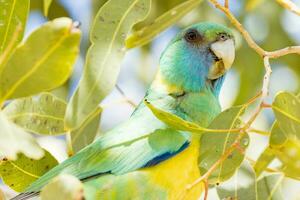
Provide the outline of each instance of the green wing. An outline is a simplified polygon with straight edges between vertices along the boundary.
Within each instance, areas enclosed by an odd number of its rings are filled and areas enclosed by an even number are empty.
[[[129,120],[123,124],[108,132],[95,142],[88,146],[72,157],[68,159],[48,172],[26,189],[26,192],[37,192],[54,177],[61,173],[71,174],[82,180],[86,180],[92,177],[110,174],[118,175],[127,173],[143,167],[150,163],[155,159],[159,159],[163,160],[164,155],[173,155],[180,151],[182,147],[186,146],[189,140],[189,133],[179,132],[170,128],[156,118],[147,107],[146,108],[142,103]]]

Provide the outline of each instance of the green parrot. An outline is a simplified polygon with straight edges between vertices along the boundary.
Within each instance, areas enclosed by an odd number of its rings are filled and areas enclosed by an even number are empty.
[[[14,200],[27,199],[39,194],[40,190],[52,179],[60,174],[69,174],[75,176],[83,182],[85,199],[114,199],[118,200],[141,199],[168,199],[173,200],[182,199],[195,200],[199,198],[203,189],[201,185],[187,191],[186,187],[200,177],[198,164],[199,154],[200,136],[188,132],[176,130],[156,118],[149,108],[142,101],[127,121],[104,134],[94,142],[86,147],[76,154],[52,169],[30,185],[23,193],[13,198]],[[235,58],[234,39],[231,30],[222,25],[207,22],[193,25],[179,32],[171,41],[161,55],[159,67],[156,77],[147,92],[144,98],[148,101],[164,110],[206,128],[210,123],[221,111],[218,98],[225,74],[231,66]]]

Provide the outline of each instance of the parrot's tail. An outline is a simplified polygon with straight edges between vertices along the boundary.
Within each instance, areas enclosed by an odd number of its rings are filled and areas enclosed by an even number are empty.
[[[17,196],[10,199],[11,200],[25,200],[33,197],[39,195],[40,192],[25,192],[27,193],[22,193],[18,195]]]

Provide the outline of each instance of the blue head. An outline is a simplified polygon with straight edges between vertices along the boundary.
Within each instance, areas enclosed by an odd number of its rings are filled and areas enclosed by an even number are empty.
[[[161,57],[160,62],[160,75],[165,81],[171,84],[183,89],[184,91],[197,92],[210,87],[216,95],[218,95],[223,81],[225,72],[230,68],[233,62],[235,53],[234,52],[234,41],[232,31],[224,26],[213,23],[200,23],[191,26],[179,32],[166,48]]]

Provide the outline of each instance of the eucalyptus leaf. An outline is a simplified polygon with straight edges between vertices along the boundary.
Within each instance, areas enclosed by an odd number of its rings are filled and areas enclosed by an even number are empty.
[[[81,79],[78,87],[71,99],[70,103],[68,104],[66,116],[66,122],[67,128],[72,129],[80,127],[89,116],[97,109],[98,105],[103,99],[114,87],[120,70],[120,64],[126,50],[124,41],[128,33],[131,29],[133,25],[142,20],[146,17],[150,9],[150,0],[111,0],[103,5],[95,17],[91,31],[90,39],[92,44],[87,54],[85,70]]]
[[[273,152],[280,161],[288,168],[294,169],[297,174],[299,175],[295,178],[300,177],[300,144],[299,140],[295,140],[289,139],[283,144],[285,145],[276,148],[272,148]]]
[[[45,155],[40,159],[36,160],[29,158],[22,154],[19,154],[17,160],[11,160],[6,158],[0,161],[0,174],[2,178],[6,185],[7,185],[14,190],[18,192],[21,192],[29,186],[33,182],[43,175],[45,173],[58,164],[57,160],[52,156],[49,152],[45,151]]]
[[[254,166],[254,169],[257,176],[258,176],[267,168],[270,163],[274,160],[275,156],[273,152],[270,148],[271,147],[267,147],[259,157],[256,162]]]
[[[149,100],[144,100],[145,105],[148,107],[157,118],[165,123],[171,127],[177,130],[181,130],[188,131],[195,133],[201,133],[207,130],[207,129],[196,124],[185,120],[181,118],[176,115],[159,108],[153,105],[152,102],[147,101]]]
[[[267,175],[257,179],[254,171],[250,165],[245,161],[238,169],[234,176],[229,180],[223,183],[217,187],[217,192],[220,199],[231,199],[254,200],[282,200],[284,199],[281,193],[281,189],[282,183],[284,176],[281,174],[273,174]]]
[[[28,131],[39,134],[55,135],[64,133],[64,119],[66,104],[63,100],[57,98],[50,93],[44,93],[37,97],[30,97],[18,99],[13,101],[7,106],[5,108],[3,112],[6,114],[7,118],[19,126]]]
[[[216,134],[208,132],[202,134],[200,148],[199,163],[200,173],[203,174],[207,172],[211,167],[228,149],[234,143],[236,139],[239,135],[236,133],[224,132],[224,134]],[[239,148],[241,150],[235,149],[228,157],[228,158],[217,167],[210,176],[209,181],[211,183],[218,183],[223,181],[229,178],[233,175],[244,159],[244,153],[240,151],[244,151],[248,147],[249,143],[249,137],[247,133],[244,133],[243,137],[241,138]],[[239,118],[243,113],[246,107],[242,106],[236,106],[228,109],[224,111],[216,117],[208,128],[213,129],[232,129],[241,127],[241,122]]]
[[[282,130],[288,138],[298,138],[300,141],[300,100],[294,95],[290,93],[286,92],[282,92],[277,95],[276,96],[274,101],[272,105],[273,110],[279,125]]]
[[[274,147],[281,146],[287,141],[287,138],[285,134],[280,127],[277,121],[275,121],[271,129],[271,132],[269,142],[270,146]]]
[[[66,175],[60,175],[52,180],[52,181],[43,188],[41,192],[41,200],[54,200],[52,199],[59,200],[79,200],[84,199],[83,194],[83,184],[75,177],[70,175],[64,174]]]
[[[29,0],[3,0],[1,1],[0,2],[0,55],[8,48],[9,44],[13,44],[11,49],[8,53],[12,51],[22,39],[29,11]],[[17,33],[16,41],[12,41],[14,38],[15,33],[16,35]]]
[[[72,20],[68,18],[59,18],[45,24],[32,33],[23,45],[18,46],[5,65],[0,76],[0,103],[3,103],[5,100],[33,95],[37,93],[55,88],[63,84],[68,78],[72,72],[73,66],[79,51],[80,34],[80,30],[74,27]]]
[[[74,152],[77,152],[89,144],[92,143],[96,136],[99,128],[100,123],[100,119],[102,110],[99,106],[96,111],[86,120],[82,126],[72,131],[71,132],[71,138],[72,148]]]
[[[1,111],[0,113],[0,158],[3,157],[14,160],[17,159],[17,155],[18,153],[22,153],[31,158],[37,159],[41,158],[44,154],[44,152],[31,135],[15,125],[15,124],[11,123]]]
[[[202,1],[203,0],[187,0],[166,12],[157,18],[152,22],[148,25],[143,27],[139,30],[134,31],[126,40],[126,47],[128,48],[132,48],[146,44],[152,40],[156,35],[162,32],[169,27],[174,24],[181,18],[199,5]]]
[[[52,1],[53,0],[43,0],[43,11],[45,16],[48,16],[48,11],[51,5]]]

